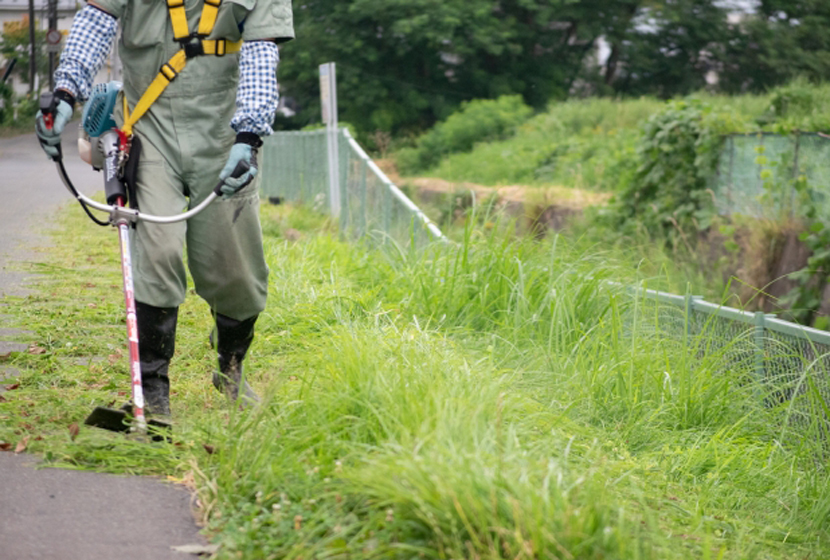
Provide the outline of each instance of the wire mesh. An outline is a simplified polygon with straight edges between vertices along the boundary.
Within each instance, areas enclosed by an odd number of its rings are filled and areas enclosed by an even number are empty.
[[[342,197],[345,202],[341,211],[341,228],[354,238],[368,237],[380,243],[392,241],[403,246],[412,244],[421,245],[430,240],[424,221],[394,193],[389,182],[375,172],[368,159],[354,149],[346,135],[340,135],[340,153],[341,173],[345,178]]]
[[[630,315],[625,323],[633,323],[633,314],[636,310],[637,320],[637,331],[639,335],[661,336],[667,338],[682,340],[686,327],[686,320],[684,308],[653,297],[639,297],[636,303],[636,308],[629,308]]]
[[[801,135],[799,139],[799,148],[796,162],[800,174],[806,176],[809,188],[811,201],[818,209],[820,216],[830,220],[830,139],[824,136],[816,135]]]
[[[743,384],[751,384],[763,405],[779,412],[780,428],[788,441],[803,442],[799,437],[809,434],[813,437],[810,441],[826,454],[830,453],[830,333],[803,327],[760,313],[753,314],[731,308],[717,306],[697,298],[690,298],[648,290],[634,290],[636,301],[629,307],[636,310],[636,333],[658,336],[667,342],[684,341],[691,353],[699,359],[706,358],[720,370],[744,379]],[[628,323],[633,323],[634,312],[629,311]]]
[[[328,209],[330,205],[327,168],[326,130],[309,131],[276,133],[267,138],[262,149],[262,175],[260,187],[262,195],[267,198],[277,198],[300,204],[311,205],[318,209]]]
[[[716,210],[723,215],[737,214],[754,217],[778,218],[783,217],[799,217],[799,200],[792,181],[802,175],[807,181],[809,199],[820,207],[820,215],[830,218],[830,137],[814,134],[797,134],[786,136],[771,134],[726,136],[723,146],[717,174],[712,188]]]
[[[338,131],[340,205],[339,219],[341,232],[354,239],[369,239],[381,243],[393,242],[402,247],[421,246],[436,238],[443,238],[441,233],[412,202],[386,178],[350,136],[345,129]],[[263,168],[261,190],[263,196],[311,206],[319,210],[331,210],[328,176],[327,151],[327,130],[321,129],[301,132],[278,132],[267,139],[263,147]]]
[[[813,428],[825,439],[830,432],[830,368],[830,345],[811,341],[807,339],[773,331],[766,331],[764,339],[764,366],[766,386],[766,405],[772,407],[782,407],[788,428],[801,432]]]
[[[702,312],[694,309],[689,316],[689,335],[698,356],[719,356],[718,364],[720,368],[745,372],[753,371],[756,365],[758,355],[755,336],[756,332],[755,326],[747,323],[726,318],[713,313]]]

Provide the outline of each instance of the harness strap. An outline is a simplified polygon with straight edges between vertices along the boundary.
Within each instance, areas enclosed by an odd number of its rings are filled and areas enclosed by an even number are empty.
[[[229,42],[225,39],[209,40],[201,39],[211,33],[215,25],[220,5],[222,0],[204,0],[197,33],[193,34],[189,31],[185,9],[185,0],[167,0],[167,4],[175,39],[182,44],[182,49],[176,52],[160,69],[159,73],[144,92],[130,114],[126,95],[124,95],[124,123],[120,130],[128,137],[132,135],[132,128],[162,94],[167,87],[184,69],[189,58],[202,55],[211,55],[220,57],[230,53],[236,53],[241,50],[243,41]]]
[[[204,0],[204,3],[197,31],[197,36],[205,37],[209,35],[214,28],[220,5],[222,0]]]
[[[219,39],[215,40],[203,40],[202,43],[204,51],[204,54],[220,57],[224,56],[226,54],[233,54],[241,51],[243,43],[243,41],[229,42],[224,39]]]
[[[185,8],[185,0],[167,0],[167,5],[171,20],[175,40],[180,41],[185,39],[190,36]],[[214,16],[214,24],[215,22],[215,14]]]
[[[178,75],[184,68],[187,60],[184,51],[180,50],[169,61],[162,66],[159,73],[154,79],[145,91],[129,116],[125,112],[125,120],[121,130],[128,136],[132,135],[132,127],[146,112],[150,107],[161,95],[166,88]]]

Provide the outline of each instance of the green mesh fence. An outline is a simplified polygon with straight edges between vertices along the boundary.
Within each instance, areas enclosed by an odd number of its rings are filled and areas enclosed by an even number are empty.
[[[339,160],[339,222],[342,232],[352,238],[368,238],[382,243],[393,242],[401,246],[421,245],[436,239],[444,239],[443,234],[412,201],[407,198],[382,172],[344,128],[337,132]],[[275,198],[331,212],[332,205],[329,188],[327,145],[327,130],[275,133],[267,139],[262,149],[262,168],[261,191],[264,197]]]
[[[726,137],[719,162],[718,172],[713,187],[716,208],[721,215],[739,214],[752,217],[777,218],[799,217],[799,199],[793,187],[793,180],[803,175],[807,180],[809,198],[820,210],[821,215],[830,218],[830,138],[817,134],[800,134],[785,136],[770,134],[750,135],[735,135]]]

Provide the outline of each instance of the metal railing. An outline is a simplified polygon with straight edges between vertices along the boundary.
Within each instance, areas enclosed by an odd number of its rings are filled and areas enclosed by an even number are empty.
[[[339,200],[335,202],[331,196],[327,160],[327,133],[325,129],[308,131],[276,133],[267,139],[262,149],[262,168],[261,191],[264,197],[282,199],[338,214],[341,231],[354,239],[367,237],[383,242],[392,241],[402,246],[420,245],[435,239],[446,239],[441,231],[376,165],[349,133],[347,129],[340,129],[337,134],[339,169]]]

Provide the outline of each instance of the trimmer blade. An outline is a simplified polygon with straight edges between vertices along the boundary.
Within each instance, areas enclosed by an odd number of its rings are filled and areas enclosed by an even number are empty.
[[[127,421],[128,417],[127,411],[120,409],[114,409],[103,407],[96,407],[90,415],[86,419],[84,423],[87,425],[117,432],[125,432],[129,431],[130,427]]]
[[[87,425],[116,432],[129,432],[131,428],[131,424],[132,416],[130,407],[115,409],[103,407],[96,407],[93,411],[86,419],[84,423]],[[153,441],[162,441],[170,439],[169,433],[172,432],[172,423],[156,418],[149,418],[146,423],[150,429],[150,436]]]

